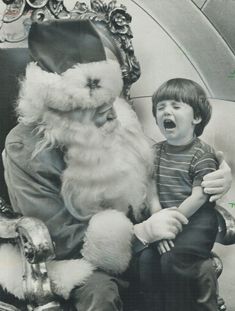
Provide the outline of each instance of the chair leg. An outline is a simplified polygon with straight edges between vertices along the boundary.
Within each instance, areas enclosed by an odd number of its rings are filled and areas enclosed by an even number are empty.
[[[227,310],[224,299],[218,295],[217,298],[218,311],[226,311]]]

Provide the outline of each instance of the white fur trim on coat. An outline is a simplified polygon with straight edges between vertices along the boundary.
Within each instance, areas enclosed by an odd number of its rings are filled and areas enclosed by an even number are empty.
[[[56,294],[65,298],[68,299],[71,291],[74,287],[84,284],[85,282],[93,272],[94,268],[92,265],[83,259],[78,259],[76,260],[72,260],[54,261],[47,263],[47,269],[49,278],[51,281],[52,291]],[[24,299],[24,294],[22,285],[23,273],[23,264],[21,256],[19,249],[11,244],[2,244],[0,247],[0,285],[10,293],[16,297],[20,299]]]
[[[72,260],[54,261],[47,263],[48,275],[50,280],[51,280],[53,292],[60,296],[65,297],[63,298],[68,299],[71,291],[74,287],[84,284],[94,270],[94,267],[90,263],[83,259],[76,259]]]
[[[82,252],[85,259],[93,264],[93,265],[111,273],[118,274],[124,272],[128,267],[131,256],[131,248],[133,233],[133,225],[127,217],[121,212],[114,210],[107,210],[98,213],[91,218],[86,232],[85,241]]]
[[[85,64],[77,64],[60,75],[56,73],[50,73],[43,70],[35,63],[31,63],[27,66],[25,80],[22,82],[20,94],[17,107],[19,115],[28,122],[34,122],[39,121],[42,116],[44,111],[48,109],[48,107],[62,111],[70,111],[79,108],[95,108],[116,98],[121,93],[123,85],[121,70],[118,62],[111,60],[95,62]],[[98,81],[96,87],[92,90],[88,85],[89,79]]]

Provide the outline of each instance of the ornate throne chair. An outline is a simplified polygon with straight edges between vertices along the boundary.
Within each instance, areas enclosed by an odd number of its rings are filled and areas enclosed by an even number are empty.
[[[43,21],[43,20],[68,18],[81,19],[89,18],[98,26],[103,37],[109,40],[120,52],[120,62],[122,70],[124,83],[124,96],[129,100],[129,90],[131,86],[140,76],[140,68],[135,56],[131,40],[132,34],[130,27],[131,17],[124,6],[117,6],[115,0],[108,3],[98,0],[92,0],[89,8],[85,3],[77,2],[74,8],[70,11],[66,8],[61,0],[2,0],[7,4],[0,27],[0,66],[1,70],[0,81],[1,89],[0,93],[1,125],[1,153],[4,148],[5,136],[16,123],[13,104],[16,99],[19,87],[18,81],[23,74],[29,59],[26,42],[28,28],[32,20]],[[12,211],[8,202],[7,190],[4,181],[3,165],[1,161],[0,172],[0,196],[5,199],[0,201],[0,238],[2,242],[15,244],[19,245],[24,263],[23,267],[24,275],[22,282],[24,298],[27,303],[22,305],[12,296],[7,299],[2,299],[4,293],[0,291],[0,310],[34,309],[39,310],[59,310],[63,309],[60,303],[60,299],[54,294],[52,285],[48,276],[45,263],[54,259],[54,246],[46,226],[38,219],[17,215]],[[218,215],[220,226],[218,238],[219,243],[230,244],[234,243],[234,219],[223,209],[218,207]],[[222,270],[222,262],[216,255],[212,254],[215,270],[218,277]],[[221,299],[220,304],[220,310],[226,309]]]

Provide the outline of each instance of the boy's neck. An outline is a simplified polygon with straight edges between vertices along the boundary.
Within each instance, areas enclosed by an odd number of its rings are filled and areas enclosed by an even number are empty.
[[[178,146],[182,146],[190,144],[191,142],[195,140],[196,136],[195,134],[189,138],[188,138],[184,140],[180,140],[182,141],[178,142],[174,140],[166,140],[169,145]]]

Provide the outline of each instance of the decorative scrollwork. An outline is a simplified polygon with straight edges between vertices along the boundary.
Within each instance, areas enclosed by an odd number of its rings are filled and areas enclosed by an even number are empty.
[[[21,247],[25,257],[28,261],[28,262],[32,264],[36,264],[40,262],[44,262],[53,259],[55,255],[54,252],[54,246],[51,240],[50,235],[46,226],[43,222],[38,219],[30,217],[22,217],[18,222],[16,227],[16,231],[18,232],[21,242]]]
[[[0,196],[0,215],[9,219],[21,218],[20,217],[22,216],[19,214],[14,212],[10,205],[6,203],[6,201],[2,198]]]
[[[26,2],[24,1],[26,0],[17,0],[13,1],[9,1],[9,4],[8,4],[5,12],[3,18],[3,22],[8,23],[9,23],[13,22],[17,20],[23,15],[25,7]]]
[[[104,26],[120,50],[123,59],[122,70],[124,85],[124,95],[128,98],[129,94],[129,90],[132,84],[137,81],[140,75],[140,66],[135,56],[133,46],[131,41],[133,37],[130,25],[132,19],[125,6],[123,5],[117,6],[117,1],[113,0],[106,2],[103,0],[91,0],[89,6],[83,2],[79,1],[75,3],[74,8],[70,11],[65,5],[65,1],[61,0],[3,0],[7,6],[0,25],[0,42],[16,43],[26,39],[30,24],[33,21],[43,21],[53,19],[89,19],[98,24]],[[16,29],[21,33],[12,33],[6,30],[6,25],[17,21],[18,20],[22,20],[22,27]]]

